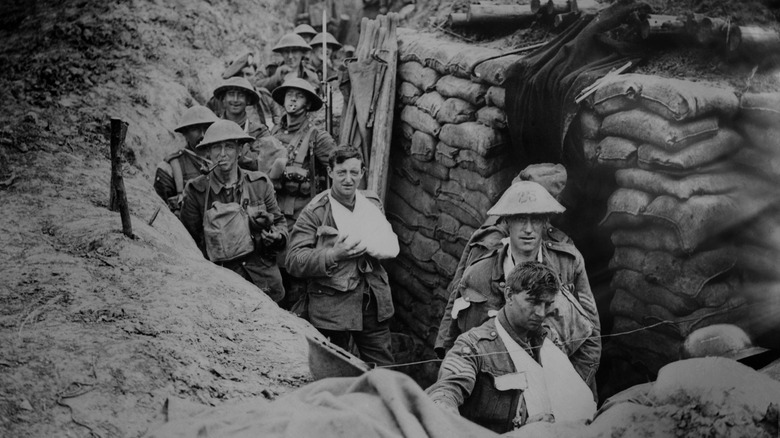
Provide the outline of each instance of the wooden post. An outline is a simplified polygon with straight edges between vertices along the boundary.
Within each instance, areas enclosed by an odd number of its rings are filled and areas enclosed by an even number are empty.
[[[122,173],[122,149],[125,140],[128,124],[120,119],[116,118],[111,118],[110,124],[111,130],[110,142],[111,164],[110,211],[120,211],[123,233],[130,238],[134,238],[132,228],[130,215]]]
[[[383,43],[381,56],[387,63],[387,68],[382,83],[376,107],[376,116],[372,138],[372,149],[368,175],[368,189],[373,190],[380,198],[384,202],[386,195],[389,167],[389,160],[392,137],[392,129],[394,117],[396,90],[396,74],[398,58],[397,30],[398,14],[390,13],[385,20],[381,20],[382,25],[386,28],[386,37]]]

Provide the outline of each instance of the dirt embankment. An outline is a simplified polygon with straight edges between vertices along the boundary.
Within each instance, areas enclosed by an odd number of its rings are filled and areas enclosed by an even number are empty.
[[[198,2],[111,1],[13,2],[0,5],[0,66],[0,201],[4,205],[0,233],[0,436],[139,436],[156,423],[204,405],[258,396],[271,399],[309,380],[304,335],[315,330],[281,310],[263,294],[237,276],[205,261],[177,219],[164,209],[150,227],[146,222],[161,203],[149,184],[157,161],[178,147],[181,139],[171,132],[181,112],[194,102],[204,102],[228,59],[251,49],[264,53],[290,25],[284,22],[291,6],[287,1],[253,0]],[[119,214],[108,211],[109,167],[108,118],[118,117],[129,122],[125,174],[135,240],[122,235]]]

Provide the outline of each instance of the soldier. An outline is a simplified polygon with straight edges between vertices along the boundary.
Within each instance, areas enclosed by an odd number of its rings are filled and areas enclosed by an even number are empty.
[[[231,62],[222,75],[222,79],[225,80],[235,77],[241,77],[245,78],[255,87],[255,91],[259,94],[259,99],[257,105],[248,105],[247,110],[248,118],[255,121],[258,124],[264,124],[269,128],[278,123],[283,113],[281,106],[276,105],[267,89],[257,86],[258,74],[257,65],[253,53],[249,52]],[[221,101],[212,96],[207,105],[213,111],[218,114],[223,113],[224,109]]]
[[[184,188],[187,182],[201,175],[201,171],[207,160],[195,151],[196,146],[202,139],[207,128],[218,119],[214,113],[205,106],[196,105],[186,110],[182,116],[179,125],[173,130],[182,134],[186,142],[185,147],[168,156],[158,165],[153,186],[158,195],[167,203],[172,212],[179,218],[183,193]]]
[[[318,33],[313,27],[308,24],[300,24],[294,28],[293,33],[300,35],[306,43],[310,43],[311,39]]]
[[[339,51],[342,46],[330,33],[325,34],[325,38],[323,38],[322,33],[319,33],[311,40],[310,45],[312,49],[310,56],[310,66],[316,73],[321,81],[322,79],[323,53],[323,39],[325,42],[325,56],[328,61],[329,81],[337,79],[336,70],[337,68],[334,63],[335,53]]]
[[[257,140],[271,135],[267,126],[260,120],[252,120],[247,111],[247,107],[256,105],[261,98],[246,78],[234,76],[225,80],[214,90],[213,95],[216,100],[220,101],[223,111],[218,114],[221,118],[235,122],[250,136]],[[239,164],[242,168],[253,171],[258,169],[257,157],[259,152],[259,143],[254,141],[246,144],[239,159]]]
[[[324,170],[329,156],[336,144],[332,137],[326,132],[314,127],[309,114],[320,109],[323,103],[310,83],[299,78],[288,79],[282,86],[273,90],[272,95],[275,101],[284,107],[286,112],[279,125],[275,127],[271,134],[287,147],[287,156],[276,161],[269,173],[278,188],[277,197],[279,205],[287,220],[291,230],[300,212],[314,195],[325,188],[326,182]]]
[[[506,277],[506,284],[501,291],[504,303],[495,317],[459,336],[442,363],[437,382],[426,390],[434,403],[445,409],[501,434],[537,421],[557,422],[590,420],[596,412],[596,405],[587,386],[574,369],[566,356],[549,338],[551,334],[542,322],[552,313],[560,288],[556,273],[545,264],[531,261],[520,264]]]
[[[566,210],[540,184],[529,181],[519,181],[510,186],[495,205],[488,211],[488,215],[497,216],[507,225],[508,237],[501,240],[501,246],[488,252],[465,269],[462,277],[451,293],[450,299],[451,303],[449,317],[443,318],[439,331],[443,341],[438,345],[447,352],[457,336],[485,322],[504,304],[504,297],[501,291],[506,285],[505,279],[516,265],[528,261],[537,261],[549,266],[558,274],[563,289],[556,299],[555,313],[545,320],[545,326],[549,328],[557,344],[570,358],[574,367],[586,383],[591,386],[595,395],[595,375],[601,355],[600,324],[594,297],[590,289],[583,258],[574,245],[543,239],[549,226],[549,216]]]
[[[360,153],[353,147],[343,147],[333,151],[329,159],[328,174],[332,181],[331,189],[318,194],[303,210],[293,229],[285,262],[288,272],[307,281],[308,312],[310,322],[336,345],[348,350],[349,343],[352,338],[360,356],[364,361],[381,365],[393,364],[389,323],[394,311],[387,274],[379,260],[396,257],[399,251],[398,240],[383,212],[381,202],[376,194],[356,190],[365,170]]]
[[[309,55],[311,48],[307,42],[299,35],[294,33],[288,33],[282,37],[279,41],[272,49],[273,52],[280,54],[283,58],[283,62],[279,64],[271,64],[267,67],[265,77],[257,80],[256,85],[272,91],[281,85],[285,80],[293,78],[301,78],[308,81],[314,86],[315,90],[319,88],[319,80],[315,72],[307,67],[304,58]]]
[[[232,270],[257,286],[277,302],[285,296],[279,269],[276,263],[277,254],[285,247],[288,235],[285,220],[277,205],[272,183],[266,174],[259,172],[248,172],[238,167],[238,159],[242,145],[254,140],[240,126],[230,120],[219,120],[211,125],[197,148],[205,151],[215,166],[212,172],[194,179],[186,186],[180,219],[206,258],[219,265]]]

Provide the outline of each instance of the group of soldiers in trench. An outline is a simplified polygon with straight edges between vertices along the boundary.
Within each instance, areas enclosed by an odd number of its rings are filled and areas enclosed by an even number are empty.
[[[207,259],[244,277],[281,306],[306,319],[336,346],[353,352],[368,364],[381,367],[393,364],[389,323],[394,311],[389,278],[380,261],[398,256],[400,246],[377,195],[360,189],[366,175],[362,153],[351,146],[341,146],[315,121],[324,104],[320,94],[322,45],[334,66],[342,66],[343,47],[331,34],[320,34],[303,24],[279,40],[272,50],[284,59],[259,72],[250,53],[230,64],[207,105],[185,109],[175,130],[183,136],[185,145],[158,165],[153,187],[183,224]],[[470,237],[449,288],[450,297],[440,325],[435,350],[442,360],[437,382],[426,390],[435,403],[499,433],[533,422],[589,418],[595,411],[595,376],[601,353],[600,322],[582,257],[566,234],[550,225],[549,219],[565,209],[556,199],[566,184],[566,172],[562,165],[538,164],[525,168],[487,214],[488,220]],[[271,142],[283,147],[273,161],[258,151]]]

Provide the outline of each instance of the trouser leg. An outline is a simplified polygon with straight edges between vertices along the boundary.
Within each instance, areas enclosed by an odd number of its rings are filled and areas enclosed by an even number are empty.
[[[377,318],[378,310],[375,296],[371,293],[364,295],[363,306],[363,330],[359,332],[351,332],[360,355],[360,358],[367,363],[373,363],[377,366],[381,366],[393,364],[394,362],[391,350],[391,336],[389,328],[389,321],[378,322]]]

